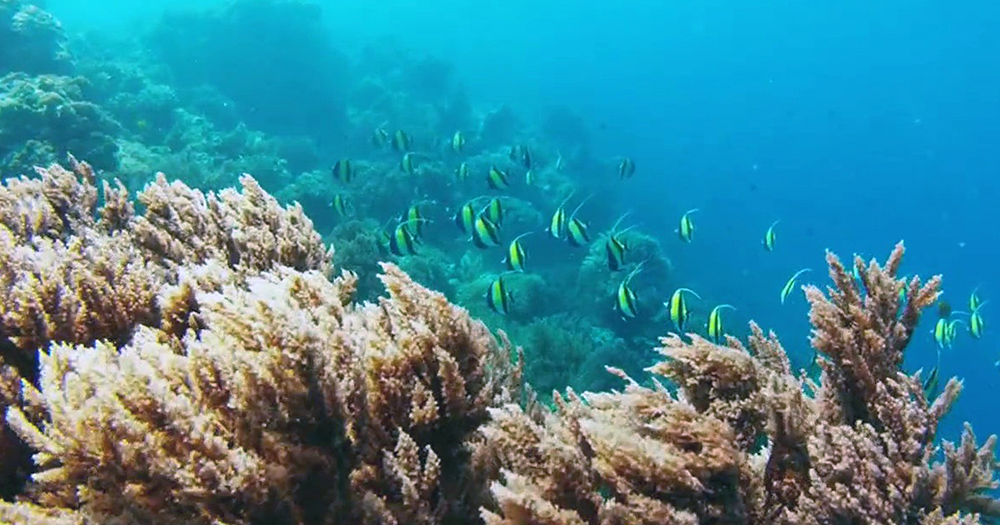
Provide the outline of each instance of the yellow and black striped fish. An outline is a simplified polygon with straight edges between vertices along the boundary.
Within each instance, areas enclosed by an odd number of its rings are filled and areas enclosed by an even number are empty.
[[[586,223],[577,218],[573,217],[568,220],[566,225],[567,239],[570,244],[575,247],[580,247],[589,243],[590,239]]]
[[[485,209],[488,218],[498,227],[502,227],[505,214],[502,203],[499,197],[493,197],[488,203]]]
[[[950,343],[948,329],[948,319],[944,317],[940,317],[936,322],[933,332],[933,337],[939,349],[943,349],[949,347]]]
[[[526,232],[518,236],[511,241],[508,247],[507,255],[502,261],[506,266],[509,271],[524,273],[527,260],[527,253],[523,245],[520,240],[525,237],[535,232]]]
[[[697,293],[688,288],[678,288],[672,295],[668,303],[664,303],[668,310],[671,319],[678,334],[683,334],[688,320],[690,316],[690,311],[684,296],[685,292],[693,294],[696,298],[701,299]]]
[[[501,315],[506,315],[510,313],[512,302],[513,304],[513,294],[509,291],[501,273],[495,280],[491,282],[486,292],[485,297],[488,307],[493,311]]]
[[[414,153],[410,152],[406,152],[402,157],[400,163],[400,169],[404,172],[409,175],[413,175],[415,173],[416,165],[415,167]]]
[[[390,239],[389,247],[392,254],[399,256],[413,255],[417,254],[416,246],[418,242],[415,236],[406,226],[414,220],[408,220],[400,223],[396,226]]]
[[[979,309],[983,302],[979,296],[978,293],[979,286],[977,286],[970,295],[969,304],[970,311],[975,311]]]
[[[485,209],[476,216],[471,235],[471,239],[477,248],[485,249],[491,247],[498,246],[501,242],[498,226],[490,220],[486,213]]]
[[[936,323],[933,331],[934,339],[937,344],[939,349],[951,348],[957,336],[957,325],[960,323],[964,325],[967,324],[960,319],[950,319],[947,317],[940,317]]]
[[[634,227],[634,225],[617,232],[617,228],[621,222],[630,212],[627,212],[619,217],[609,231],[608,237],[605,243],[605,248],[609,270],[613,272],[618,271],[625,265],[625,254],[628,249],[628,244],[619,237],[630,229]]]
[[[534,173],[533,169],[530,169],[525,172],[525,184],[528,186],[533,186],[534,184]]]
[[[965,322],[960,319],[951,319],[948,324],[948,332],[949,348],[952,342],[953,343],[957,336],[957,325],[960,323],[967,326]]]
[[[487,176],[487,184],[491,189],[502,190],[509,188],[510,184],[507,173],[494,166],[491,167]]]
[[[571,246],[578,247],[584,246],[590,242],[590,238],[587,229],[587,224],[575,216],[582,207],[593,195],[593,194],[582,201],[566,220],[565,224],[567,240]]]
[[[332,201],[331,205],[336,212],[342,217],[346,217],[349,213],[350,203],[346,196],[341,193],[336,193]]]
[[[769,251],[773,251],[775,247],[776,238],[776,234],[775,227],[780,222],[776,220],[769,226],[764,235],[762,242],[765,250]]]
[[[550,220],[550,224],[546,231],[554,238],[561,239],[564,234],[566,225],[566,215],[564,206],[573,195],[575,193],[571,192],[560,204]]]
[[[620,180],[624,180],[630,178],[634,175],[636,167],[634,161],[628,157],[624,157],[619,164],[618,169]]]
[[[406,221],[411,224],[407,227],[416,238],[423,236],[425,223],[428,222],[423,215],[421,207],[421,203],[413,203],[408,209],[406,215]]]
[[[474,200],[470,200],[461,206],[454,216],[453,218],[456,225],[466,234],[471,234],[476,220],[476,211],[474,205]]]
[[[351,161],[348,159],[341,159],[336,162],[332,169],[332,174],[335,179],[345,183],[350,183],[353,178],[354,173]]]
[[[464,135],[461,131],[456,131],[453,135],[451,141],[451,146],[452,150],[456,153],[462,153],[466,142]]]
[[[707,333],[710,339],[717,344],[720,344],[724,338],[725,334],[724,326],[721,314],[721,310],[726,308],[736,310],[734,306],[727,304],[722,304],[713,308],[710,313],[707,324]]]
[[[520,160],[523,167],[529,170],[532,168],[532,156],[528,147],[522,146],[521,149],[521,156]]]
[[[927,399],[930,400],[937,397],[939,382],[939,366],[936,366],[932,368],[929,374],[923,383],[923,390]]]
[[[624,320],[635,319],[638,314],[638,298],[634,291],[630,288],[630,281],[641,269],[644,263],[639,263],[623,280],[620,284],[617,290],[615,309],[620,312]]]
[[[695,228],[691,219],[689,216],[699,210],[695,208],[685,212],[681,217],[678,229],[676,230],[681,240],[688,243],[692,241]]]
[[[985,322],[980,312],[981,306],[986,303],[980,303],[980,307],[971,312],[969,320],[969,331],[971,336],[976,339],[981,339],[985,328]]]
[[[804,273],[811,271],[811,268],[804,268],[799,270],[791,276],[783,287],[780,294],[780,298],[781,304],[784,304],[787,298],[791,293],[794,289],[797,279]]]
[[[456,177],[460,182],[465,182],[468,178],[470,173],[470,169],[466,162],[462,162],[455,171]]]
[[[411,147],[411,138],[402,130],[397,130],[392,138],[392,148],[401,153],[409,152]]]

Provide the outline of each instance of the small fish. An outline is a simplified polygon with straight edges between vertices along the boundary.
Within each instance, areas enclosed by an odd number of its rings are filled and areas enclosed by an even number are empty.
[[[533,186],[534,184],[534,173],[532,169],[530,169],[525,172],[525,184],[528,186]]]
[[[970,311],[975,311],[979,309],[983,302],[979,296],[978,293],[979,286],[977,286],[970,295],[969,304]]]
[[[411,143],[410,137],[402,130],[397,130],[392,137],[392,148],[401,153],[405,153],[410,151]]]
[[[464,233],[471,234],[475,223],[476,213],[473,202],[475,202],[470,200],[461,206],[454,216],[454,222]]]
[[[336,212],[342,217],[346,217],[349,211],[350,204],[346,196],[341,193],[337,193],[332,200],[331,205]]]
[[[415,173],[414,154],[411,152],[406,152],[403,156],[400,162],[400,169],[404,172],[409,175],[413,175]]]
[[[695,227],[689,215],[698,211],[698,209],[694,208],[684,213],[681,218],[678,229],[676,230],[681,240],[688,243],[692,241]]]
[[[478,248],[484,249],[499,245],[501,241],[500,239],[498,226],[489,219],[484,210],[478,214],[473,226],[471,234],[471,239]]]
[[[569,244],[575,247],[580,247],[589,243],[590,239],[586,223],[576,217],[577,214],[582,207],[593,195],[592,193],[578,205],[566,220],[565,227]]]
[[[523,146],[521,148],[521,163],[523,167],[529,170],[532,168],[532,156],[529,149]]]
[[[985,330],[985,324],[984,320],[979,312],[979,309],[975,309],[970,315],[969,322],[969,331],[973,338],[977,339],[981,339],[983,335],[983,331]],[[985,303],[981,303],[980,306]]]
[[[967,326],[965,322],[960,319],[953,319],[948,322],[947,331],[947,345],[949,349],[956,338],[958,333],[957,326],[960,323]]]
[[[950,346],[949,330],[948,319],[945,317],[940,317],[936,322],[933,332],[933,337],[940,350]]]
[[[693,295],[699,299],[701,299],[699,295],[691,289],[685,288],[678,288],[672,295],[669,301],[663,305],[667,307],[670,317],[678,333],[683,333],[690,314],[687,304],[683,294],[687,292]]]
[[[620,180],[630,179],[634,174],[636,169],[634,161],[628,157],[624,157],[619,164],[618,169]]]
[[[923,383],[923,391],[928,399],[936,398],[937,397],[939,382],[939,366],[936,366],[932,368],[929,374]]]
[[[586,223],[577,218],[573,217],[568,220],[566,227],[567,235],[567,239],[572,246],[577,247],[583,246],[590,242],[590,239]]]
[[[513,303],[513,294],[508,290],[502,275],[500,275],[488,287],[485,297],[488,307],[494,312],[502,315],[506,315],[510,313],[511,304]]]
[[[791,293],[795,287],[796,281],[802,274],[812,270],[809,268],[803,268],[798,271],[790,277],[782,289],[780,295],[781,304],[784,304],[787,298]]]
[[[561,152],[557,153],[557,157],[555,165],[555,170],[559,172],[562,172],[565,168],[565,162],[564,158],[561,154]]]
[[[628,244],[619,237],[630,229],[634,227],[634,225],[617,232],[617,228],[621,222],[630,212],[627,212],[619,217],[610,230],[605,245],[608,267],[611,272],[619,271],[625,265],[625,255],[628,249]]]
[[[487,184],[491,189],[502,190],[509,188],[510,183],[506,173],[495,166],[491,166],[487,178]]]
[[[456,131],[453,135],[451,141],[451,146],[452,150],[456,153],[461,153],[463,152],[466,141],[465,137],[461,131]]]
[[[389,144],[390,140],[388,132],[381,126],[378,126],[373,132],[371,140],[373,145],[378,149],[383,149]]]
[[[775,226],[780,222],[776,220],[769,226],[764,235],[762,243],[765,249],[770,252],[774,250],[775,246],[776,238]]]
[[[408,220],[399,223],[394,230],[389,243],[390,252],[395,255],[399,256],[414,255],[418,253],[416,249],[417,241],[415,237],[407,227],[409,223],[414,221]]]
[[[470,173],[470,169],[466,162],[462,162],[459,166],[455,171],[456,177],[460,182],[465,182],[469,177]]]
[[[345,183],[350,183],[353,178],[354,173],[350,159],[341,159],[336,162],[332,169],[332,174],[335,179]]]
[[[520,241],[523,237],[530,235],[535,232],[526,232],[513,239],[509,245],[507,256],[502,261],[506,266],[509,271],[525,273],[525,266],[527,259],[527,254],[525,249]]]
[[[499,197],[493,197],[488,203],[486,207],[487,216],[496,226],[501,227],[504,219],[504,209]]]
[[[629,286],[631,280],[641,269],[644,263],[639,263],[623,280],[620,284],[617,291],[615,309],[619,311],[625,320],[636,318],[638,314],[637,307],[638,299],[636,294]]]
[[[572,191],[562,202],[554,213],[550,221],[550,225],[547,230],[552,238],[561,239],[564,233],[566,225],[566,215],[564,207],[568,201],[573,195]]]
[[[717,344],[721,343],[725,335],[724,327],[721,315],[721,310],[726,308],[735,310],[734,306],[727,304],[722,304],[713,308],[710,313],[707,324],[707,333],[710,339],[711,339]]]
[[[379,242],[381,250],[391,250],[392,232],[382,228],[379,233]]]
[[[422,236],[424,232],[424,225],[427,221],[424,217],[422,212],[420,203],[415,203],[408,208],[406,215],[407,222],[411,223],[411,226],[406,226],[417,239]]]

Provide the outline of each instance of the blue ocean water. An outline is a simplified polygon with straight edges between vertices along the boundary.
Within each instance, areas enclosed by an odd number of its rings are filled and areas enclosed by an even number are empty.
[[[335,46],[354,57],[372,42],[386,39],[448,63],[474,105],[509,104],[525,115],[564,105],[585,121],[594,158],[632,157],[638,168],[635,178],[614,186],[613,207],[632,210],[646,231],[657,236],[688,286],[738,307],[728,325],[741,326],[749,317],[778,332],[789,351],[807,354],[807,305],[799,293],[782,306],[777,295],[788,276],[801,267],[813,268],[803,281],[826,284],[824,250],[884,259],[897,240],[907,243],[905,274],[944,274],[944,297],[961,310],[975,286],[988,301],[1000,297],[996,264],[999,184],[995,141],[1000,133],[1000,72],[992,65],[1000,49],[1000,8],[984,2],[753,2],[691,1],[671,2],[523,1],[452,2],[385,0],[377,2],[346,1],[321,3],[323,21]],[[966,391],[945,422],[942,435],[956,438],[962,421],[971,420],[979,434],[1000,432],[996,415],[1000,349],[991,325],[982,341],[962,333],[942,357],[941,377],[960,376]],[[210,2],[89,2],[50,0],[46,5],[70,33],[97,32],[119,36],[153,27],[165,10],[210,6]],[[934,366],[936,350],[930,332],[935,315],[929,312],[907,354],[908,369]],[[673,233],[681,212],[698,207],[696,242],[681,244]],[[761,250],[760,237],[773,220],[780,220],[776,252]],[[268,83],[248,69],[246,83]],[[994,318],[992,303],[982,310],[988,323]]]

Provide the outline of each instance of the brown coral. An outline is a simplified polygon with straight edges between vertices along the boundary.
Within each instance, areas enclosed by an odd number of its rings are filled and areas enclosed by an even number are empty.
[[[142,326],[121,350],[102,342],[92,346],[55,345],[44,355],[38,392],[26,385],[45,417],[43,425],[34,425],[22,409],[11,407],[7,420],[36,451],[40,466],[27,497],[38,505],[74,510],[88,519],[167,523],[358,523],[436,523],[476,515],[485,493],[469,480],[473,432],[487,419],[486,408],[501,400],[513,401],[519,379],[506,363],[509,347],[499,346],[485,329],[439,295],[420,288],[393,266],[385,266],[384,282],[391,297],[357,310],[345,305],[343,289],[353,287],[354,277],[348,273],[332,284],[319,272],[303,273],[284,268],[240,282],[233,278],[218,292],[196,292],[201,329],[182,338],[180,352],[165,341],[170,335]]]
[[[901,373],[902,353],[915,329],[921,310],[934,302],[941,279],[901,281],[894,277],[904,250],[899,244],[884,267],[856,261],[864,287],[860,289],[833,254],[827,256],[834,285],[828,296],[811,286],[805,291],[812,305],[813,346],[820,353],[822,376],[818,384],[791,374],[788,359],[776,338],[753,325],[749,352],[734,338],[719,347],[691,333],[689,343],[673,335],[662,340],[665,360],[649,369],[677,386],[676,395],[661,386],[642,387],[630,379],[623,393],[584,395],[585,404],[573,396],[542,424],[534,422],[513,405],[500,410],[484,432],[497,448],[505,479],[493,487],[498,506],[484,513],[489,523],[972,523],[979,513],[1000,516],[998,503],[983,492],[994,487],[993,436],[979,449],[968,429],[959,448],[945,443],[945,463],[932,465],[936,425],[960,391],[960,384],[953,378],[937,400],[926,400],[918,377]],[[898,299],[902,288],[906,290],[906,302]],[[697,460],[686,454],[696,450]]]
[[[821,375],[818,381],[794,373],[778,339],[752,324],[748,347],[732,338],[722,347],[692,334],[661,339],[663,360],[649,369],[670,382],[641,385],[618,370],[608,370],[627,382],[621,392],[555,395],[554,412],[524,402],[519,367],[510,365],[511,345],[438,294],[421,287],[393,265],[383,265],[381,278],[389,295],[373,304],[352,304],[358,276],[346,272],[332,282],[330,255],[298,206],[282,208],[247,175],[242,190],[206,194],[160,177],[139,196],[139,213],[122,187],[106,184],[101,207],[90,167],[74,162],[72,172],[55,166],[39,171],[40,178],[9,180],[0,190],[0,288],[12,299],[0,305],[0,400],[7,414],[0,438],[0,465],[6,489],[0,520],[18,523],[488,523],[492,524],[833,523],[977,523],[980,516],[1000,516],[1000,504],[985,494],[994,487],[994,436],[979,447],[969,427],[958,446],[944,442],[944,461],[934,464],[936,428],[962,386],[952,379],[936,400],[925,399],[919,376],[901,372],[902,355],[923,309],[935,301],[940,279],[901,281],[894,276],[904,251],[898,246],[884,267],[855,260],[864,285],[859,287],[833,254],[828,256],[832,289],[807,288]]]

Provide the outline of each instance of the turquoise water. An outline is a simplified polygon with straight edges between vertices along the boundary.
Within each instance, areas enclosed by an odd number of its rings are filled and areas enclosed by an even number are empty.
[[[521,135],[582,147],[600,163],[577,166],[582,190],[601,193],[597,208],[603,228],[625,209],[645,233],[659,239],[680,283],[739,309],[726,322],[737,335],[749,317],[778,332],[790,352],[808,360],[806,305],[800,294],[781,306],[777,292],[795,269],[812,266],[807,282],[825,283],[823,249],[883,259],[897,240],[907,242],[906,274],[944,274],[944,297],[962,310],[975,286],[986,300],[1000,296],[996,273],[998,170],[995,141],[1000,129],[1000,74],[993,65],[1000,43],[1000,8],[980,1],[953,5],[931,2],[639,2],[625,5],[606,2],[326,2],[313,12],[332,55],[322,66],[291,39],[269,42],[237,60],[197,54],[223,46],[165,47],[168,32],[189,44],[198,27],[161,24],[164,11],[207,7],[206,2],[108,2],[50,1],[44,6],[60,19],[78,56],[162,68],[149,74],[163,85],[175,86],[179,97],[160,104],[201,108],[219,130],[233,129],[243,120],[264,136],[313,137],[318,152],[290,159],[285,175],[325,170],[338,155],[356,154],[357,136],[370,132],[351,123],[349,89],[396,66],[372,63],[371,48],[390,50],[379,57],[419,64],[427,55],[435,60],[410,71],[428,73],[396,79],[392,89],[412,91],[420,101],[434,100],[441,85],[462,91],[476,112],[507,104],[527,122],[540,120],[554,107],[566,108],[582,125],[547,137],[535,127]],[[943,356],[941,375],[963,377],[966,390],[945,423],[942,436],[956,438],[962,421],[971,419],[980,435],[997,432],[998,348],[991,324],[981,341],[963,332]],[[204,135],[193,133],[169,140],[155,128],[177,124],[141,108],[129,117],[130,139],[175,149]],[[930,312],[907,353],[908,369],[934,366],[936,349],[929,332],[936,314]],[[585,322],[604,331],[643,361],[641,347],[658,328],[651,319],[641,336],[605,320]],[[198,153],[187,161],[217,167],[219,184],[231,184],[235,175],[209,156],[239,155],[245,144]],[[251,21],[222,38],[232,58],[261,34]],[[337,243],[336,222],[319,203],[330,197],[326,193],[305,204],[324,234]],[[681,212],[698,207],[696,241],[681,244],[673,232]],[[575,256],[535,245],[549,280]],[[637,176],[621,184],[608,169],[621,154],[636,160]],[[206,109],[190,91],[212,83],[229,101]],[[777,251],[762,251],[759,240],[768,224],[781,219]],[[218,76],[192,72],[199,61],[230,69]],[[274,174],[269,189],[281,196],[281,174]],[[269,165],[252,171],[267,183]],[[992,303],[982,310],[988,324],[992,319]]]

